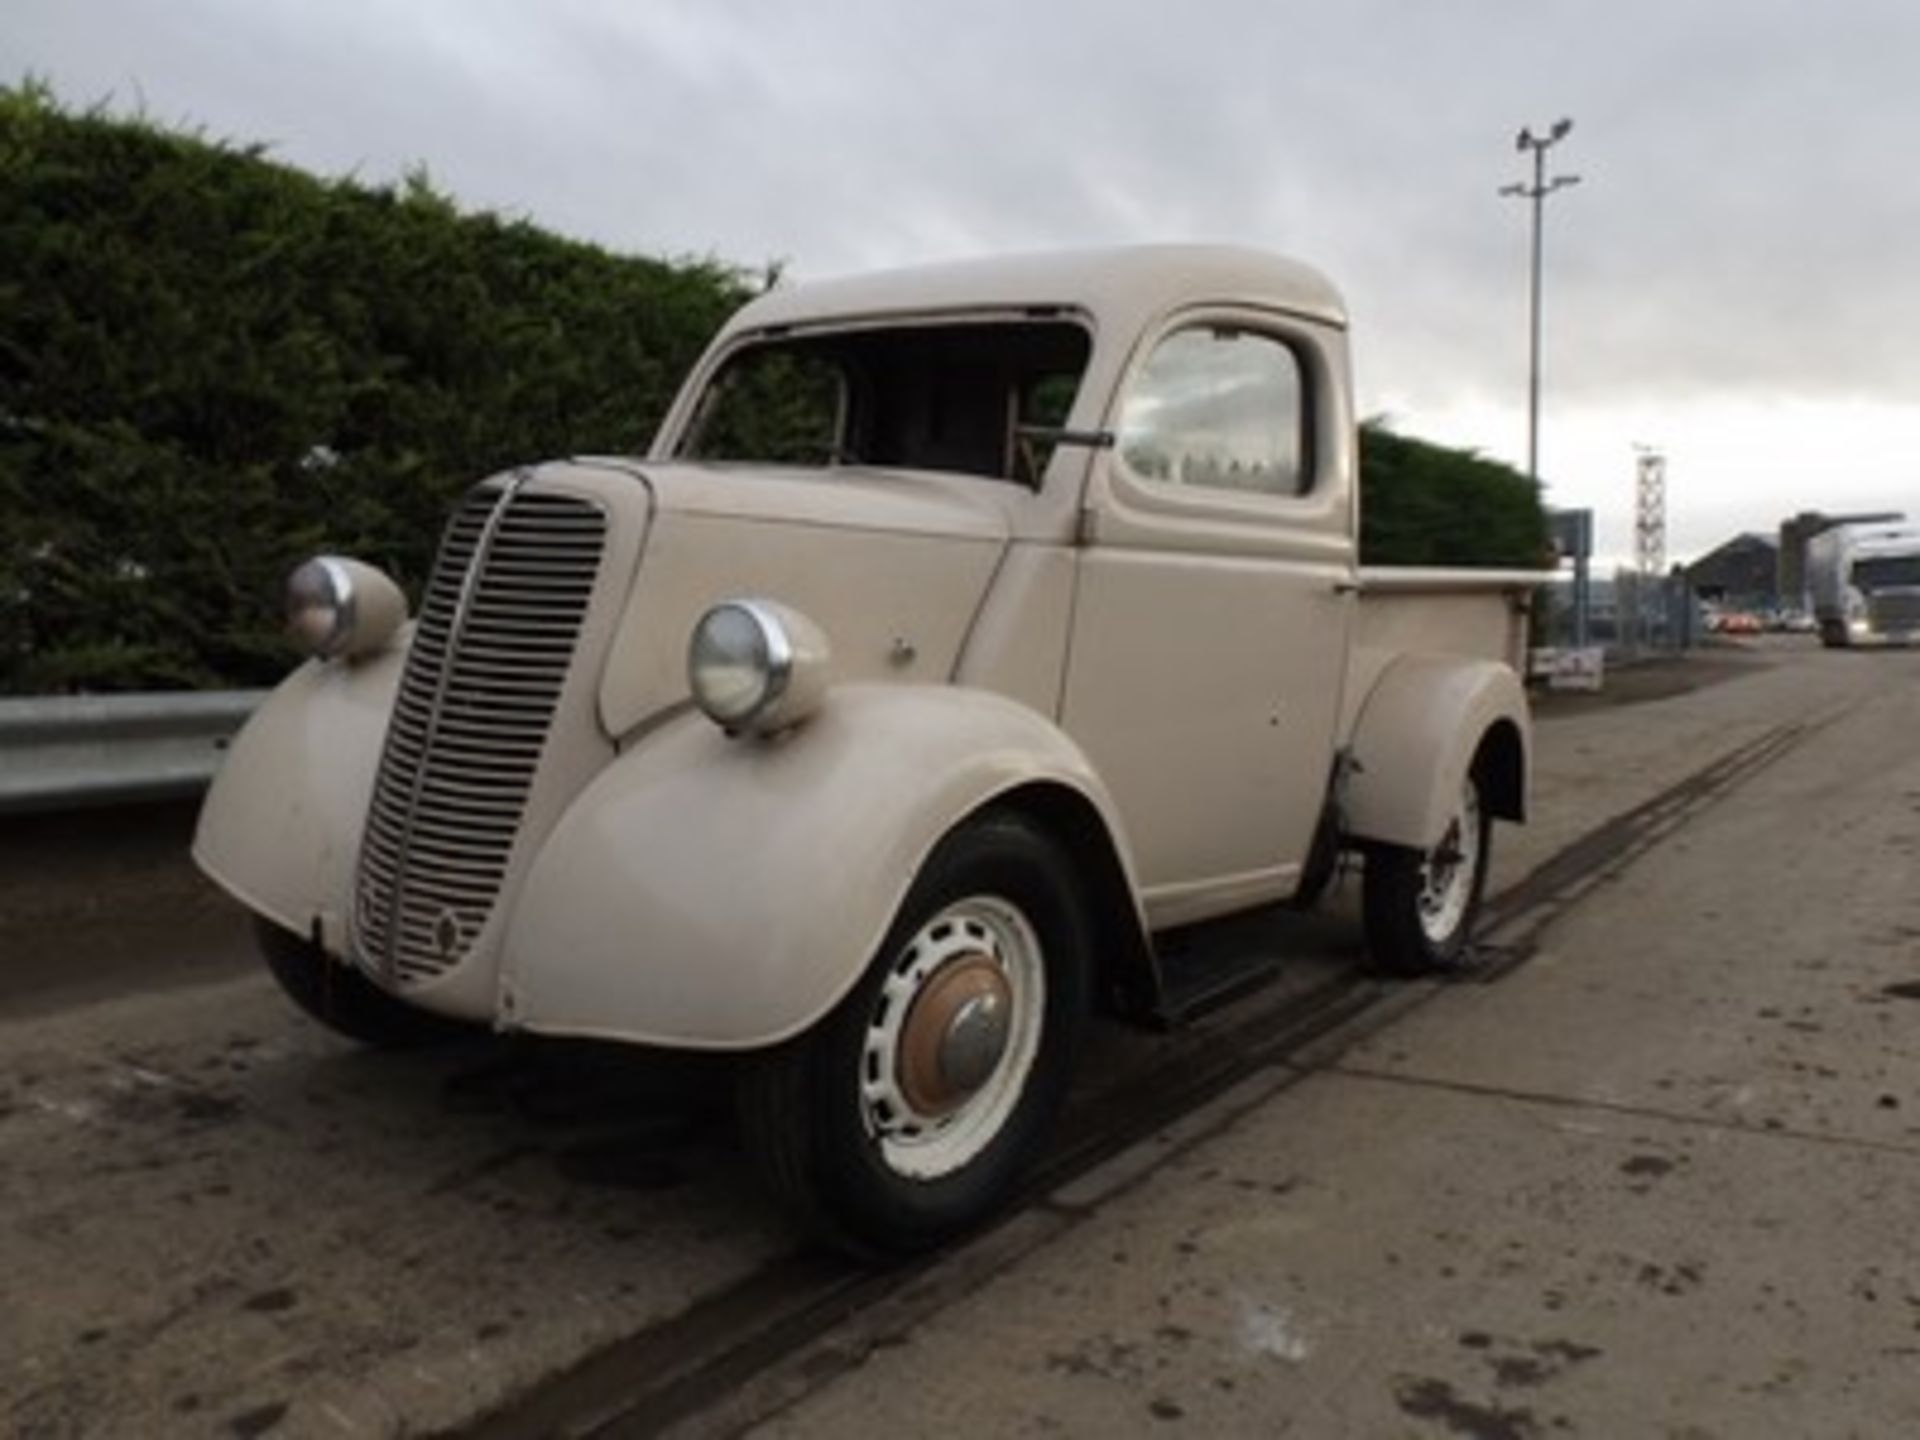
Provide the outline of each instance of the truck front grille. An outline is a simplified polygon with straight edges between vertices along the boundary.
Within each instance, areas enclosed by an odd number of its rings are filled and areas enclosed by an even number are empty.
[[[1872,592],[1868,598],[1868,613],[1871,626],[1875,631],[1896,632],[1920,630],[1920,590],[1902,589],[1891,591]]]
[[[356,894],[357,948],[362,965],[394,984],[416,983],[448,970],[466,956],[492,914],[606,546],[606,517],[598,506],[572,496],[524,490],[518,481],[471,491],[447,527],[423,604],[390,722],[362,846]]]

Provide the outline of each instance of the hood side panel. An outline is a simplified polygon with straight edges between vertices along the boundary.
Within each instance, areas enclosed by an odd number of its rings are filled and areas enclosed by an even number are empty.
[[[947,681],[1006,544],[999,536],[963,537],[851,529],[674,510],[663,505],[652,525],[643,564],[616,633],[600,688],[600,718],[609,735],[622,736],[650,717],[689,698],[685,655],[693,626],[708,607],[727,598],[749,596],[778,600],[803,612],[824,630],[831,648],[833,681],[870,680],[927,683]],[[911,647],[911,659],[902,659],[898,640]]]

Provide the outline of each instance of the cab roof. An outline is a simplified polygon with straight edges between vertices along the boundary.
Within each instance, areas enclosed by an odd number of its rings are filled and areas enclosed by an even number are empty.
[[[1348,320],[1344,302],[1332,284],[1312,267],[1255,249],[1221,245],[1161,244],[1019,255],[906,268],[812,282],[771,290],[738,311],[726,328],[736,334],[813,323],[970,310],[1055,307],[1085,311],[1103,328],[1138,329],[1157,316],[1190,304],[1242,304],[1277,310],[1344,328]]]

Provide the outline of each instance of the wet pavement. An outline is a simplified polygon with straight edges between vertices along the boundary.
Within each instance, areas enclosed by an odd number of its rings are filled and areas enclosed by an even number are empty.
[[[257,964],[246,919],[186,858],[198,807],[197,801],[0,818],[0,1023],[139,992],[198,985],[251,973]]]

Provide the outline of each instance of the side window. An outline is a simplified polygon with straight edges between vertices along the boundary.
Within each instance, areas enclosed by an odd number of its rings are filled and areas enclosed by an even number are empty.
[[[1122,408],[1117,443],[1123,462],[1140,477],[1165,483],[1288,496],[1303,494],[1311,483],[1306,464],[1304,379],[1293,349],[1271,336],[1234,327],[1209,325],[1179,330],[1161,340],[1134,382]]]

